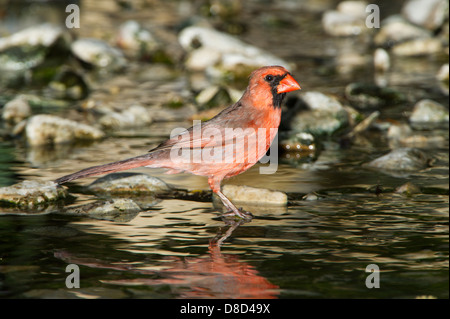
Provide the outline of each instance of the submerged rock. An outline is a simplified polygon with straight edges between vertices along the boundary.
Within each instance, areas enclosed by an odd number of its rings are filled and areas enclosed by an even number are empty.
[[[30,116],[32,111],[28,101],[26,97],[22,95],[19,95],[5,104],[2,111],[2,116],[3,120],[7,121],[7,122],[15,124]]]
[[[6,187],[0,187],[0,206],[11,206],[23,208],[33,208],[63,199],[67,196],[66,190],[62,187],[53,182],[45,182],[26,180],[19,183]]]
[[[98,179],[88,186],[89,190],[95,193],[103,193],[119,195],[119,194],[138,195],[149,195],[153,194],[164,193],[170,190],[169,186],[165,182],[158,178],[146,174],[125,172],[123,173],[115,173],[109,174]]]
[[[424,99],[419,101],[415,104],[414,108],[409,120],[414,123],[442,123],[449,122],[449,112],[447,108],[439,103],[429,99]]]
[[[127,222],[135,218],[142,209],[133,200],[129,199],[120,198],[118,199],[113,199],[105,201],[97,201],[93,203],[86,204],[74,207],[70,207],[64,210],[63,213],[66,214],[81,216],[85,216],[96,219],[109,220],[119,222]]]
[[[25,133],[28,144],[33,145],[43,145],[50,144],[69,143],[81,140],[92,140],[104,138],[105,134],[100,130],[91,126],[55,116],[51,115],[36,115],[28,119],[25,129]]]
[[[423,148],[444,147],[446,142],[445,137],[441,135],[436,135],[428,136],[421,134],[416,133],[412,130],[410,126],[406,124],[396,125],[391,124],[389,128],[387,136],[389,143],[389,147],[393,149],[400,147],[412,147]]]
[[[420,170],[429,167],[431,159],[427,155],[427,154],[417,149],[413,148],[400,148],[394,150],[389,153],[378,158],[364,165],[368,167],[380,169],[392,172],[412,172]]]
[[[286,194],[282,192],[261,188],[256,188],[247,186],[227,185],[223,185],[222,190],[223,194],[229,198],[232,202],[239,203],[244,203],[256,205],[267,205],[282,206],[287,205],[288,199]]]
[[[398,187],[395,191],[397,193],[403,194],[408,196],[421,193],[421,191],[419,187],[411,182],[408,182]]]
[[[188,56],[186,62],[186,67],[190,70],[201,71],[209,69],[209,75],[216,76],[224,75],[224,72],[232,72],[240,76],[248,70],[242,70],[244,65],[248,69],[253,69],[268,65],[280,65],[289,69],[291,68],[289,63],[259,48],[245,43],[230,35],[210,28],[195,26],[185,28],[181,31],[178,38],[181,45],[188,52]],[[216,70],[210,70],[211,67]]]

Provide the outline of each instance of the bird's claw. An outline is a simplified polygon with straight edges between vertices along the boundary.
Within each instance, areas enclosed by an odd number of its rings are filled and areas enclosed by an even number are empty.
[[[232,210],[222,214],[222,218],[223,217],[227,218],[232,217],[240,219],[247,221],[251,221],[253,217],[253,214],[250,212],[245,211],[241,209],[237,210]]]

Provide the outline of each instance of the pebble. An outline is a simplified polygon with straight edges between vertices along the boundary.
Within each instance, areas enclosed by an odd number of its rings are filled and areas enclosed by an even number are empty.
[[[136,195],[146,195],[162,193],[166,192],[170,190],[169,186],[165,182],[158,178],[146,174],[126,172],[119,173],[115,173],[109,174],[98,179],[88,186],[89,190],[95,193],[121,194]]]
[[[413,111],[409,119],[412,123],[442,123],[449,122],[449,112],[447,108],[441,104],[429,99],[424,99],[417,102],[414,107]]]
[[[322,18],[322,25],[325,31],[332,36],[353,36],[369,31],[365,24],[367,3],[364,1],[343,1],[338,5],[337,10],[327,11],[324,14]]]
[[[400,147],[413,147],[426,149],[428,148],[441,147],[445,147],[445,137],[441,135],[437,135],[427,136],[420,134],[415,134],[414,132],[408,124],[402,124],[396,125],[392,124],[389,128],[387,133],[387,137],[389,142],[389,148],[394,149]]]
[[[393,150],[387,154],[375,159],[372,161],[364,165],[365,166],[379,169],[392,172],[412,172],[420,170],[429,167],[430,159],[427,154],[415,148],[400,148]]]
[[[301,98],[306,104],[310,110],[320,110],[324,111],[337,112],[343,109],[342,104],[333,96],[327,95],[320,92],[314,91],[310,91],[301,95]]]
[[[44,23],[46,24],[37,25],[30,27],[15,33],[7,37],[0,38],[0,51],[13,47],[20,46],[41,46],[48,47],[55,43],[57,39],[63,35],[62,29],[58,26],[54,25],[50,23]]]
[[[349,116],[346,110],[342,108],[342,110],[335,112],[336,111],[313,110],[308,110],[300,112],[292,117],[290,121],[290,128],[295,132],[304,132],[309,133],[315,135],[332,135],[342,129],[348,126],[349,122]]]
[[[66,190],[62,187],[51,181],[42,182],[42,181],[25,180],[21,182],[10,186],[0,188],[0,206],[14,206],[22,208],[35,208],[41,205],[63,199],[67,196]]]
[[[64,214],[82,216],[87,216],[91,218],[105,220],[109,220],[117,222],[127,222],[131,220],[136,217],[138,213],[142,211],[139,205],[135,203],[132,199],[118,198],[105,201],[95,201],[95,202],[78,206],[66,208],[63,212]]]
[[[432,35],[431,32],[420,27],[412,24],[407,21],[401,16],[396,15],[387,18],[383,21],[380,29],[374,38],[374,41],[377,46],[390,47],[395,44],[401,42],[414,39],[425,38],[431,38]]]
[[[400,43],[395,45],[392,49],[392,54],[399,56],[419,56],[424,55],[435,54],[443,51],[443,48],[441,40],[436,38],[425,38],[421,39],[415,39]]]
[[[244,203],[256,205],[265,205],[282,206],[287,205],[288,199],[286,194],[282,192],[261,188],[256,188],[247,186],[229,185],[223,185],[222,190],[223,194],[229,198],[232,202],[239,203]]]
[[[121,51],[111,46],[107,43],[103,41],[97,39],[89,38],[83,38],[75,41],[71,44],[71,50],[73,54],[81,60],[92,65],[96,66],[96,67],[113,71],[120,69],[124,67],[126,63],[126,61]]]
[[[215,76],[223,76],[226,71],[247,73],[242,70],[245,65],[248,69],[252,69],[268,65],[280,65],[290,69],[293,67],[287,62],[266,51],[243,42],[236,38],[230,35],[207,27],[195,26],[190,26],[181,31],[178,38],[180,45],[189,53],[186,62],[186,67],[191,70],[201,71],[211,68],[215,70],[210,70],[208,74]]]
[[[133,20],[129,20],[122,24],[119,29],[116,41],[117,45],[130,55],[139,57],[153,52],[159,49],[159,44],[149,31],[143,28],[138,22]]]
[[[435,30],[440,27],[448,16],[448,12],[449,8],[448,0],[408,0],[403,6],[402,11],[402,15],[409,21],[415,24],[430,30]]]
[[[16,124],[23,120],[31,115],[32,111],[27,99],[24,95],[19,95],[5,104],[2,111],[2,119],[10,123]]]
[[[391,64],[390,63],[390,57],[387,51],[381,48],[377,48],[374,53],[374,57],[373,58],[375,71],[383,73],[387,72],[390,68]]]
[[[421,192],[420,188],[416,185],[410,182],[408,182],[398,187],[395,191],[397,193],[403,194],[409,196],[414,195],[412,194],[417,194],[421,193]]]
[[[69,143],[81,140],[94,140],[103,138],[106,135],[102,131],[89,125],[62,118],[52,115],[40,114],[42,115],[35,115],[28,119],[25,128],[25,132],[27,143],[32,146],[65,143]]]
[[[121,112],[111,112],[105,115],[99,119],[100,125],[105,129],[116,129],[134,127],[139,127],[147,125],[152,123],[152,117],[150,112],[144,107],[140,105],[132,105],[126,109]]]

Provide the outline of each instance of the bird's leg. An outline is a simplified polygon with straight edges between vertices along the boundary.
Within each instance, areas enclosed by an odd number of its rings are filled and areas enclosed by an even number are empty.
[[[251,219],[252,217],[251,213],[247,212],[243,212],[236,207],[221,191],[217,191],[216,193],[219,197],[224,205],[228,211],[228,212],[223,214],[223,216],[237,216],[244,219]]]
[[[223,178],[224,177],[212,176],[208,179],[208,182],[213,192],[217,194],[226,208],[227,209],[227,213],[226,213],[221,216],[237,216],[244,219],[248,220],[252,218],[252,217],[251,213],[247,212],[243,212],[238,209],[221,191],[220,189],[220,185]]]

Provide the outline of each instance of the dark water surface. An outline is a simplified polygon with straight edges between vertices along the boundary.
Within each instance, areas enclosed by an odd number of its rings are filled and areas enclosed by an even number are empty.
[[[441,147],[424,149],[435,160],[430,168],[407,174],[393,174],[367,169],[360,165],[390,151],[387,143],[378,132],[367,132],[364,142],[342,149],[338,140],[328,139],[318,157],[313,160],[297,161],[282,155],[276,175],[260,175],[257,166],[225,183],[273,189],[289,193],[288,207],[243,207],[253,212],[254,220],[237,227],[220,248],[210,244],[211,240],[223,236],[231,226],[224,223],[210,202],[175,199],[163,199],[150,209],[133,216],[117,216],[113,221],[62,215],[57,208],[41,213],[13,212],[0,208],[0,297],[7,298],[414,298],[422,296],[448,299],[449,216],[448,175],[449,160],[447,127],[422,134],[445,136],[445,144]],[[162,140],[174,127],[189,126],[189,122],[152,123],[151,130],[144,128],[128,134],[117,134],[100,142],[82,146],[48,150],[27,148],[21,141],[0,140],[0,186],[7,186],[24,179],[50,180],[83,168],[142,154]],[[341,95],[347,83],[365,79],[368,71],[361,71],[351,76],[335,74],[325,76],[317,70],[326,67],[333,58],[327,55],[329,47],[359,46],[347,39],[333,39],[320,32],[320,13],[303,14],[281,10],[281,18],[289,17],[294,26],[302,25],[298,33],[287,31],[274,40],[278,44],[272,47],[258,27],[258,21],[241,38],[299,64],[299,70],[295,72],[304,91],[314,90]],[[448,106],[447,98],[437,92],[431,80],[443,62],[430,59],[413,75],[409,66],[425,63],[418,58],[396,60],[392,78],[407,78],[407,82],[398,83],[397,88],[410,94],[432,98]],[[136,169],[155,176],[180,189],[208,190],[206,178],[186,174],[164,175],[164,170]],[[80,289],[66,288],[66,267],[69,263],[78,265],[80,272]],[[366,288],[366,266],[376,264],[380,270],[380,288]],[[411,109],[412,105],[382,112],[382,119],[405,122],[405,108]],[[421,188],[420,193],[409,196],[396,193],[394,189],[410,181]],[[74,205],[94,200],[88,195],[79,194],[73,184],[70,189],[77,198]],[[256,15],[269,14],[271,9],[252,1],[252,8],[257,7]],[[315,191],[318,200],[302,200],[302,196]],[[399,10],[403,1],[394,1],[391,11]],[[94,178],[77,181],[81,185],[88,185]],[[333,8],[336,2],[325,1],[324,5]],[[171,20],[162,16],[160,20],[170,25]]]

